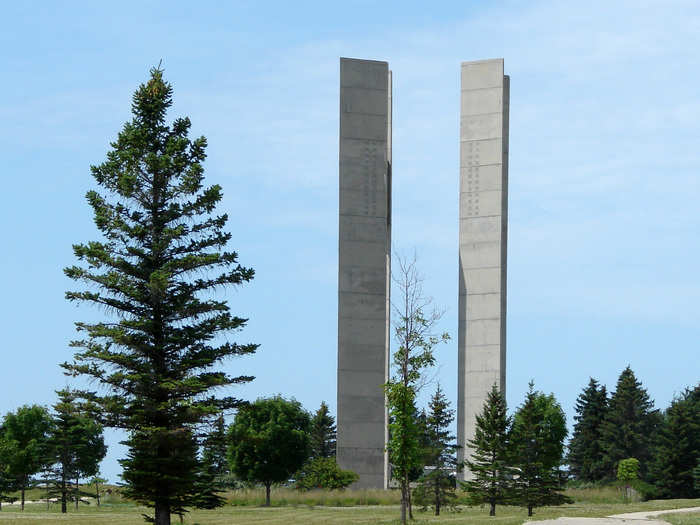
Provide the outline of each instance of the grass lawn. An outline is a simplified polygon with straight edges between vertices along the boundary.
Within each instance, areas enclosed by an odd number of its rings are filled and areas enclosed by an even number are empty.
[[[266,524],[278,525],[289,524],[311,525],[332,524],[398,524],[399,508],[395,505],[363,505],[338,507],[291,503],[294,498],[306,497],[310,502],[323,496],[319,494],[303,496],[296,492],[279,489],[275,495],[279,503],[285,499],[288,505],[264,508],[251,504],[245,505],[240,496],[228,498],[235,503],[213,511],[194,511],[185,517],[184,523],[191,525]],[[4,506],[0,516],[0,525],[25,525],[54,524],[99,525],[103,524],[140,525],[145,523],[140,515],[150,510],[125,502],[115,500],[98,508],[95,504],[81,506],[78,512],[69,507],[69,513],[61,516],[59,505],[53,504],[48,512],[45,503],[28,504],[24,513],[20,513],[18,506]],[[678,508],[700,506],[700,500],[676,500],[654,501],[626,504],[615,502],[603,502],[587,501],[580,493],[578,502],[571,505],[536,509],[533,519],[539,520],[567,516],[599,517],[617,513]],[[415,511],[415,524],[435,523],[481,525],[519,525],[528,520],[526,510],[521,508],[498,506],[496,517],[488,517],[488,507],[462,507],[460,512],[444,512],[437,518],[429,512]],[[700,525],[698,514],[680,514],[662,517],[678,525]],[[344,493],[346,502],[366,498],[366,494],[353,495],[351,490]],[[601,500],[604,496],[587,490],[588,499]],[[252,502],[257,494],[249,494]],[[173,525],[180,521],[174,516]],[[610,493],[616,499],[618,495]]]
[[[694,512],[692,513],[688,513],[668,514],[661,516],[660,515],[660,519],[667,521],[673,525],[700,525],[700,512]]]

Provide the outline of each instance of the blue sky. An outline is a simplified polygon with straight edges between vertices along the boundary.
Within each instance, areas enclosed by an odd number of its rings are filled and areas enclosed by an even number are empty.
[[[194,134],[208,137],[207,181],[224,186],[222,209],[230,215],[231,245],[257,274],[251,285],[225,293],[234,312],[250,318],[247,328],[236,339],[260,343],[258,354],[225,363],[230,373],[256,375],[256,380],[234,392],[247,400],[278,393],[295,397],[312,411],[324,400],[336,410],[338,57],[343,56],[388,60],[394,75],[394,240],[398,251],[417,252],[427,291],[447,310],[441,328],[453,334],[453,342],[438,349],[439,367],[433,372],[455,403],[457,358],[459,62],[501,56],[511,77],[507,398],[512,409],[520,403],[530,378],[542,391],[555,393],[571,420],[576,396],[592,375],[612,389],[621,370],[629,363],[661,409],[681,390],[700,380],[699,181],[700,94],[700,6],[691,1],[545,2],[421,2],[210,3],[202,8],[190,2],[50,3],[4,3],[0,28],[0,146],[4,183],[0,213],[3,235],[0,318],[3,337],[0,370],[0,415],[25,403],[53,404],[54,390],[69,384],[56,364],[70,359],[74,321],[101,318],[104,313],[68,304],[62,295],[73,287],[61,270],[74,262],[70,244],[98,238],[84,194],[93,185],[88,166],[102,162],[109,145],[130,115],[130,95],[160,60],[175,91],[171,117],[189,115]],[[119,434],[109,431],[110,450],[102,471],[116,481]]]

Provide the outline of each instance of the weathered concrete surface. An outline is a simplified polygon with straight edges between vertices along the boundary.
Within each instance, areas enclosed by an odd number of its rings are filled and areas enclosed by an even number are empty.
[[[552,520],[531,521],[525,522],[529,525],[668,525],[668,522],[658,519],[652,519],[667,514],[691,512],[700,512],[700,507],[652,511],[646,511],[613,515],[607,517],[601,518],[565,517]]]
[[[461,446],[459,462],[472,453],[466,443],[472,439],[475,431],[475,416],[481,411],[488,392],[494,383],[505,394],[506,378],[506,279],[509,82],[509,78],[503,74],[503,59],[461,63],[460,178],[459,276],[458,379],[458,442]],[[471,476],[466,469],[463,476],[467,479]]]
[[[388,378],[389,356],[389,307],[391,220],[391,75],[386,62],[340,58],[339,246],[338,317],[338,367],[337,462],[343,468],[356,472],[360,477],[355,488],[387,488],[388,465],[385,447],[387,436],[387,411],[383,387]]]

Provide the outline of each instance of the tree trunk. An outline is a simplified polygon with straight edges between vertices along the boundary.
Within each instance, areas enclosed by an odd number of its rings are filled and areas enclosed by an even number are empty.
[[[80,494],[79,485],[79,479],[80,478],[76,477],[75,482],[76,493],[75,494],[75,507],[76,511],[78,510]]]
[[[266,497],[265,506],[268,507],[270,506],[270,491],[271,483],[267,482],[265,483],[266,491]]]
[[[66,484],[65,471],[62,475],[61,482],[61,512],[66,514],[67,510],[67,489]]]
[[[532,505],[528,505],[528,516],[532,516],[533,514],[533,507]]]
[[[171,525],[171,517],[170,508],[168,503],[163,501],[155,501],[155,525]]]
[[[21,488],[21,511],[24,511],[25,503],[25,488],[24,484]]]
[[[100,497],[99,484],[96,480],[95,484],[96,490],[96,499],[97,505],[99,508],[100,504]]]
[[[434,480],[435,486],[434,484],[435,490],[434,494],[435,498],[435,516],[439,516],[440,512],[440,493],[441,485],[440,474],[437,475]],[[436,468],[440,468],[438,465]]]
[[[405,525],[407,521],[408,496],[408,485],[405,476],[401,481],[401,521],[402,525]]]
[[[490,505],[490,511],[489,515],[491,516],[495,516],[496,514],[496,504],[495,502],[491,502]]]

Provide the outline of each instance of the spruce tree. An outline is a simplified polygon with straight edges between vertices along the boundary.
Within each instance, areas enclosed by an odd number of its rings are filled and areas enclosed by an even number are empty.
[[[620,374],[615,391],[610,398],[608,411],[601,427],[602,468],[606,478],[611,480],[615,479],[619,461],[628,458],[635,458],[639,460],[641,478],[645,479],[651,458],[654,436],[661,418],[646,390],[642,386],[629,366]]]
[[[490,515],[495,517],[496,505],[509,503],[513,497],[513,477],[516,471],[510,466],[509,447],[509,434],[512,420],[507,414],[507,407],[505,398],[494,383],[485,401],[482,413],[476,416],[476,426],[474,438],[467,443],[472,450],[471,460],[467,459],[466,464],[473,478],[463,484],[469,493],[471,502],[475,504],[487,503],[490,507]]]
[[[168,126],[165,115],[172,104],[172,86],[163,79],[162,69],[154,68],[148,81],[137,89],[132,100],[132,120],[126,123],[111,146],[105,162],[90,169],[100,191],[92,190],[86,194],[103,240],[73,245],[75,256],[84,264],[65,268],[66,276],[87,286],[86,290],[66,292],[67,300],[93,304],[112,316],[111,321],[75,324],[85,338],[71,342],[76,351],[74,362],[62,364],[69,374],[86,376],[101,385],[100,393],[80,392],[100,406],[106,425],[126,430],[127,458],[121,461],[126,497],[155,508],[155,524],[169,525],[171,515],[202,501],[200,478],[203,467],[199,454],[199,429],[223,411],[240,405],[238,398],[214,396],[214,390],[252,380],[249,376],[232,377],[215,367],[228,357],[255,352],[257,345],[236,343],[220,336],[242,329],[247,320],[232,315],[226,301],[217,299],[214,292],[225,287],[245,283],[253,278],[253,270],[240,265],[235,251],[224,251],[232,235],[224,230],[227,214],[213,214],[223,195],[220,185],[204,187],[202,162],[205,158],[206,138],[189,139],[190,119],[177,118]]]
[[[205,436],[202,447],[202,460],[219,479],[225,477],[230,471],[227,456],[227,452],[228,444],[226,438],[226,428],[223,414],[220,414],[215,420],[209,433]]]
[[[572,437],[569,443],[568,461],[570,473],[575,479],[585,481],[599,481],[605,479],[607,474],[603,468],[603,452],[600,441],[601,428],[607,412],[608,402],[606,387],[591,377],[589,384],[578,397],[575,406],[576,414],[574,418],[576,422],[574,426]]]
[[[426,464],[433,468],[420,479],[418,487],[415,492],[416,502],[424,505],[433,504],[436,517],[440,513],[441,508],[445,506],[453,506],[456,499],[456,480],[452,472],[456,467],[456,453],[457,447],[455,436],[450,433],[449,426],[454,420],[454,410],[450,409],[449,403],[438,383],[436,391],[430,401],[426,424],[429,445],[427,451],[428,458]]]
[[[311,459],[322,458],[334,458],[336,454],[336,430],[335,419],[330,415],[328,407],[325,402],[321,402],[320,406],[311,419],[310,430]]]
[[[528,516],[532,516],[534,507],[567,503],[570,499],[562,494],[564,478],[560,469],[563,459],[564,443],[567,433],[565,415],[561,407],[552,394],[547,395],[534,390],[534,385],[531,381],[525,401],[518,409],[513,419],[510,448],[513,466],[518,469],[518,476],[515,485],[515,502],[528,509]]]
[[[658,431],[651,470],[651,477],[658,490],[658,495],[663,498],[695,498],[700,497],[700,487],[694,487],[693,471],[697,465],[697,461],[700,456],[700,384],[693,389],[687,389],[678,397],[674,399],[670,406],[664,413],[663,422]]]

